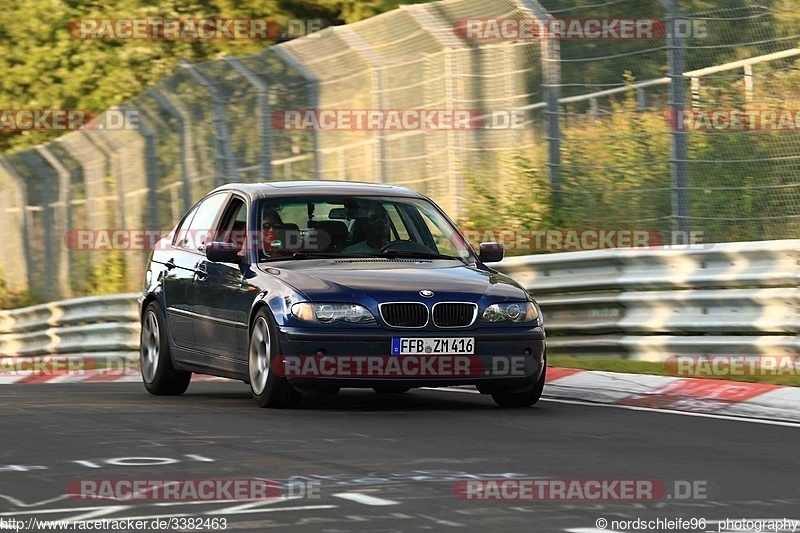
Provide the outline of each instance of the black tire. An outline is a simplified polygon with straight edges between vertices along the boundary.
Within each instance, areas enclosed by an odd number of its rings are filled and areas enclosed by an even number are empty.
[[[373,387],[373,389],[376,393],[383,394],[399,394],[404,393],[409,391],[410,389],[409,387],[395,386],[379,386],[377,387]]]
[[[155,302],[150,302],[142,316],[142,328],[140,340],[140,370],[146,390],[154,395],[174,396],[183,394],[188,387],[191,379],[192,373],[188,371],[176,370],[173,365],[167,334],[166,321],[159,305]]]
[[[539,400],[542,394],[545,383],[546,375],[546,361],[543,367],[542,374],[540,378],[531,390],[525,392],[519,393],[498,392],[492,393],[492,397],[496,404],[502,407],[515,408],[534,406]]]
[[[263,408],[292,408],[298,403],[301,397],[301,393],[294,389],[287,379],[271,371],[270,364],[273,358],[281,353],[275,324],[270,312],[265,307],[257,312],[252,324],[248,349],[248,369],[251,392],[258,405]]]

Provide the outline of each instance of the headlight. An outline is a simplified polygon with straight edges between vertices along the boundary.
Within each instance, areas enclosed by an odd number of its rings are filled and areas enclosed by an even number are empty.
[[[324,303],[302,302],[294,304],[291,308],[292,315],[301,320],[308,322],[327,324],[334,323],[340,321],[363,324],[376,322],[375,318],[368,309],[358,304],[346,303]]]
[[[514,323],[519,323],[536,322],[540,320],[540,313],[536,305],[530,301],[525,302],[512,302],[493,304],[486,308],[481,318],[481,322],[496,323],[507,321]]]

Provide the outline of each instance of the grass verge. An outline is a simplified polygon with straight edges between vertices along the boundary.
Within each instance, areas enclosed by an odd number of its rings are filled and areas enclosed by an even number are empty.
[[[663,363],[639,361],[615,358],[577,357],[569,356],[548,356],[548,366],[612,372],[670,376],[675,376],[674,372],[670,373]],[[766,383],[787,386],[800,386],[800,369],[796,366],[791,369],[779,369],[771,375],[716,375],[676,376],[679,377],[689,377],[757,383]]]

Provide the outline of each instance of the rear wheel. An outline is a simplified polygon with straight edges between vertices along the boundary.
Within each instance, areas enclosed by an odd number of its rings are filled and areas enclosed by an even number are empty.
[[[151,302],[145,309],[142,319],[140,350],[140,369],[145,387],[152,395],[179,395],[185,392],[190,382],[192,372],[177,370],[173,366],[165,322],[160,306],[155,302]]]
[[[272,316],[266,309],[262,308],[255,317],[251,331],[248,355],[248,364],[251,392],[259,407],[284,408],[290,408],[295,406],[301,398],[301,394],[293,388],[286,378],[278,375],[270,371],[271,360],[280,354],[277,333]]]
[[[409,387],[395,386],[380,386],[372,388],[376,393],[383,394],[398,394],[407,392],[411,389]]]
[[[502,407],[528,407],[536,404],[539,400],[542,394],[545,382],[546,370],[546,364],[543,363],[542,375],[532,389],[528,391],[520,393],[496,392],[492,393],[492,397],[496,404]]]

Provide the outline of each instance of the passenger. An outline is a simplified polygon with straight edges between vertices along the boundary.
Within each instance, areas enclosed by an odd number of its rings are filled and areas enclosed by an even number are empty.
[[[266,208],[262,213],[262,223],[261,227],[262,233],[262,248],[266,254],[274,250],[272,244],[277,238],[276,230],[280,228],[283,224],[281,217],[273,208]]]

